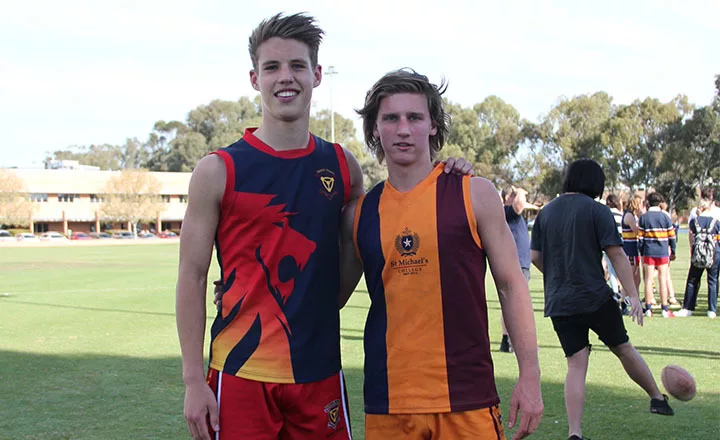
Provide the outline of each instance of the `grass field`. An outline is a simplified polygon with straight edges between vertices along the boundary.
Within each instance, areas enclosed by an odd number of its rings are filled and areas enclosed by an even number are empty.
[[[182,415],[184,391],[180,375],[180,359],[174,319],[174,286],[176,278],[178,249],[176,243],[138,246],[79,246],[40,248],[0,248],[0,439],[189,439]],[[698,386],[698,397],[687,403],[672,401],[676,417],[653,416],[648,412],[649,401],[642,391],[626,377],[617,359],[593,337],[583,432],[593,439],[720,439],[720,321],[706,319],[706,290],[702,288],[697,316],[684,319],[650,318],[642,329],[626,320],[630,336],[658,378],[662,367],[673,362],[682,365],[695,376]],[[562,389],[567,365],[549,319],[542,318],[542,277],[535,271],[530,287],[537,320],[545,411],[536,439],[565,439],[567,430]],[[342,353],[351,399],[352,424],[356,439],[363,439],[362,387],[362,328],[369,303],[363,282],[342,313]],[[514,356],[497,352],[499,337],[499,306],[491,280],[488,284],[492,346],[498,386],[507,419],[507,403],[518,371]],[[671,267],[679,299],[682,295],[687,268],[687,241],[681,236],[679,258]],[[209,317],[214,308],[208,303]]]

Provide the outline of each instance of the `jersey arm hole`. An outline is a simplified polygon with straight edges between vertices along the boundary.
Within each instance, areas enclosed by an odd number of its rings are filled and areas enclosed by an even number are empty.
[[[228,152],[223,150],[219,150],[209,154],[215,154],[219,156],[223,161],[225,166],[226,175],[225,188],[223,196],[221,202],[221,208],[227,206],[229,196],[234,189],[235,183],[235,167],[234,162],[232,158]]]
[[[343,183],[344,197],[343,206],[347,204],[350,200],[351,192],[351,179],[348,162],[344,150],[340,144],[335,143],[333,145],[335,149],[339,164],[340,172]]]
[[[463,194],[463,198],[466,216],[472,237],[478,247],[482,249],[483,247],[478,231],[477,219],[476,218],[473,209],[471,191],[471,176],[464,176],[462,182]]]

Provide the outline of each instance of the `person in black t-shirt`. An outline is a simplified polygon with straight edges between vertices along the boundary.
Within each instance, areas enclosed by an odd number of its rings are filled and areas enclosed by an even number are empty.
[[[601,260],[603,250],[606,252],[631,303],[630,317],[641,326],[643,322],[643,313],[629,262],[624,252],[613,216],[609,208],[594,201],[604,190],[605,176],[599,164],[589,159],[580,159],[569,166],[563,185],[563,193],[544,207],[535,220],[531,243],[531,261],[544,275],[545,315],[550,317],[567,359],[568,369],[565,385],[565,397],[570,439],[582,439],[581,421],[585,400],[585,383],[591,346],[588,339],[589,329],[593,330],[604,344],[619,358],[626,372],[651,398],[650,409],[652,413],[668,415],[674,414],[665,397],[660,391],[648,365],[629,341],[620,310],[614,301],[612,291],[605,281]]]

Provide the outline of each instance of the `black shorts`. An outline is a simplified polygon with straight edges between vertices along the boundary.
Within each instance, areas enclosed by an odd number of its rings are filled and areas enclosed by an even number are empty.
[[[569,357],[589,346],[589,330],[592,329],[603,343],[609,347],[614,347],[629,341],[621,313],[616,301],[611,298],[597,310],[592,313],[558,317],[552,317],[553,326],[557,334],[566,357]]]

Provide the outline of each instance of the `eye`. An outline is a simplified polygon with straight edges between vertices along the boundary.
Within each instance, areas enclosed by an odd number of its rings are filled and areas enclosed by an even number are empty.
[[[269,66],[265,66],[264,69],[266,71],[272,71],[277,69],[277,66],[275,65],[267,65]]]
[[[395,121],[397,118],[397,116],[393,114],[385,114],[387,115],[383,115],[382,120],[385,121]]]
[[[300,63],[295,63],[291,65],[294,70],[301,70],[305,68],[305,65]]]

